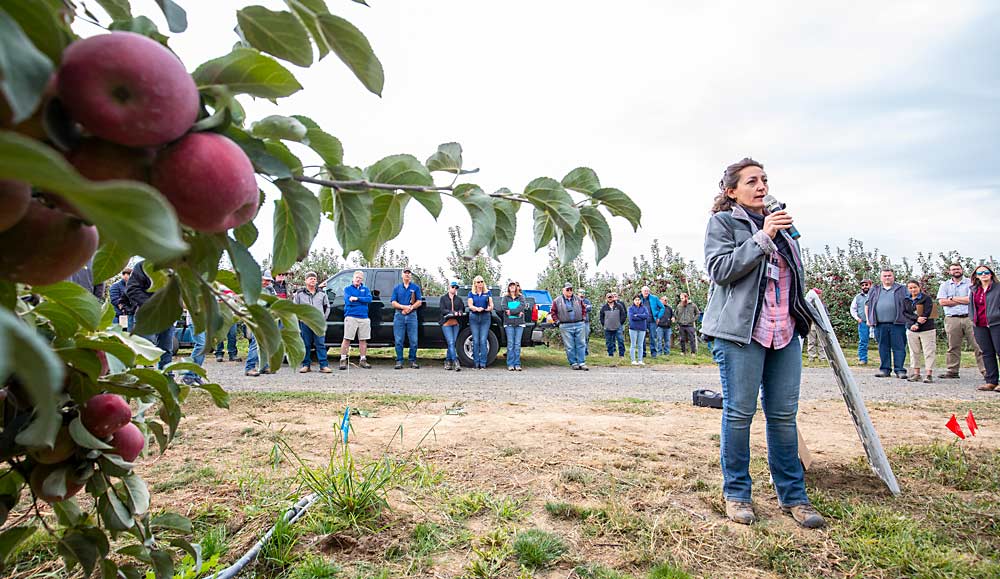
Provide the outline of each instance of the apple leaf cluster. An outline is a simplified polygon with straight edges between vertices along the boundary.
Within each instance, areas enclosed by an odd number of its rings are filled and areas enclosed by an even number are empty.
[[[0,531],[0,564],[41,527],[54,535],[66,566],[108,577],[140,578],[149,567],[158,579],[173,577],[175,557],[183,553],[201,567],[200,549],[187,541],[191,523],[174,513],[152,514],[150,493],[132,465],[151,439],[166,452],[183,416],[182,405],[194,387],[206,391],[217,406],[228,407],[228,396],[218,384],[179,385],[175,372],[206,373],[188,361],[151,370],[161,351],[142,336],[167,330],[187,309],[197,330],[214,343],[236,319],[246,323],[273,369],[305,354],[297,329],[300,322],[323,334],[326,322],[314,309],[261,294],[261,267],[248,250],[259,238],[253,221],[264,202],[273,204],[272,269],[283,272],[308,255],[323,218],[331,220],[342,255],[357,251],[370,261],[402,231],[405,210],[413,200],[437,220],[447,202],[466,208],[473,221],[468,256],[486,251],[495,258],[511,250],[522,204],[532,206],[535,249],[556,242],[563,262],[577,258],[587,237],[594,243],[598,261],[607,255],[612,240],[608,217],[623,217],[635,230],[640,224],[641,210],[623,191],[603,186],[592,168],[575,168],[560,180],[539,176],[518,192],[504,187],[492,193],[464,180],[479,170],[465,168],[460,144],[444,143],[422,161],[414,154],[393,154],[368,164],[349,164],[342,141],[305,115],[279,114],[249,120],[240,99],[257,98],[276,102],[303,89],[285,63],[307,67],[335,54],[369,92],[382,95],[384,69],[364,34],[320,0],[285,0],[286,11],[251,5],[237,11],[236,44],[230,52],[190,68],[169,49],[170,40],[149,17],[133,14],[129,0],[94,0],[111,20],[103,22],[80,0],[0,0],[0,462],[0,526],[13,514],[17,522]],[[133,334],[116,324],[113,308],[65,278],[88,266],[97,282],[114,276],[134,255],[143,258],[152,296],[138,310]],[[187,29],[187,13],[173,0],[156,0],[173,34]],[[82,19],[108,31],[81,39],[73,28]],[[50,503],[59,523],[55,529],[40,516],[38,501]],[[72,496],[82,491],[93,497],[86,512]],[[218,268],[225,255],[233,271]]]

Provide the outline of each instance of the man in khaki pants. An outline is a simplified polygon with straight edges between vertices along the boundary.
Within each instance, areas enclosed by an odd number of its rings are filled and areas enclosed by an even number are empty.
[[[945,313],[945,327],[948,345],[946,360],[947,371],[941,374],[938,378],[946,378],[957,379],[959,375],[962,346],[965,341],[970,342],[974,350],[979,370],[981,374],[985,375],[985,369],[982,353],[973,335],[973,325],[969,315],[969,306],[971,281],[964,277],[963,267],[959,264],[954,263],[949,266],[950,279],[941,284],[938,293],[937,298]]]

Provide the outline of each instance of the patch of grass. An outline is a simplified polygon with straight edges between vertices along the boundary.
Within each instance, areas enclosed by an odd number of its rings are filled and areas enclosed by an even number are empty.
[[[281,515],[274,526],[274,531],[269,541],[263,545],[260,555],[260,560],[269,566],[281,569],[287,568],[295,562],[296,557],[294,552],[300,538],[298,529]]]
[[[802,541],[792,533],[773,530],[766,526],[759,525],[752,527],[752,533],[746,537],[746,549],[754,558],[758,566],[777,573],[782,576],[799,576],[804,573],[809,559],[803,549]]]
[[[526,518],[529,513],[522,509],[524,501],[505,496],[497,499],[493,499],[489,501],[489,507],[496,519],[505,522],[520,521]]]
[[[571,467],[561,471],[559,475],[560,482],[569,483],[574,483],[589,484],[593,479],[592,475],[587,471],[578,467]]]
[[[894,462],[902,472],[927,480],[938,482],[962,491],[981,491],[1000,492],[1000,450],[967,450],[957,443],[945,443],[936,441],[928,445],[914,446],[905,445],[894,448],[893,453],[898,460]]]
[[[477,515],[487,509],[490,501],[490,497],[487,493],[480,491],[472,491],[454,497],[448,501],[447,508],[447,514],[452,518],[458,520],[462,520],[470,518]]]
[[[207,466],[198,467],[196,462],[191,462],[185,464],[175,471],[171,477],[163,481],[153,484],[152,489],[155,493],[167,492],[188,486],[197,482],[202,482],[209,483],[216,482],[218,478],[218,473],[213,467]]]
[[[623,413],[644,416],[652,416],[658,414],[658,409],[654,401],[631,397],[603,400],[599,402],[602,407],[613,412]]]
[[[513,543],[513,549],[520,563],[529,568],[542,568],[550,566],[560,557],[567,552],[568,548],[565,543],[558,535],[538,529],[530,529],[517,534]]]
[[[479,539],[472,549],[472,558],[466,566],[462,577],[469,579],[494,579],[502,576],[514,551],[510,543],[509,533],[503,529],[497,529]]]
[[[691,575],[676,565],[670,562],[663,562],[649,570],[648,579],[691,579]]]
[[[550,501],[545,503],[544,508],[552,517],[567,520],[585,520],[594,513],[591,509],[565,502],[554,502]]]
[[[519,447],[515,446],[508,446],[500,449],[500,457],[509,457],[517,455],[523,453],[523,449]]]
[[[601,565],[593,564],[578,566],[573,569],[573,574],[581,579],[633,579],[633,576],[621,573],[613,569]]]
[[[429,522],[421,522],[416,525],[412,532],[413,552],[418,555],[426,555],[440,550],[445,546],[444,531],[439,525]]]
[[[1000,576],[1000,562],[980,552],[958,549],[962,545],[940,531],[924,526],[907,514],[892,508],[855,501],[836,500],[817,492],[813,498],[814,505],[826,516],[838,520],[831,527],[830,536],[845,555],[844,565],[849,566],[852,573],[893,577],[950,577],[967,579],[992,578]]]
[[[209,529],[198,537],[198,542],[201,546],[203,558],[208,559],[215,555],[222,556],[228,552],[229,548],[229,536],[227,528],[223,525],[219,525]]]
[[[297,564],[285,575],[285,579],[333,579],[341,576],[342,569],[339,565],[320,556],[316,555],[308,556]]]

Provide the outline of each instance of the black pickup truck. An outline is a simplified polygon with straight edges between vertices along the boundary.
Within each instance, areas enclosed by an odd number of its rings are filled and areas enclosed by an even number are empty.
[[[395,311],[391,304],[392,289],[402,281],[402,270],[391,268],[359,268],[344,270],[327,279],[323,284],[331,305],[331,311],[328,317],[325,341],[329,347],[339,347],[343,339],[344,315],[344,288],[352,283],[353,273],[359,270],[365,273],[365,284],[371,289],[374,298],[369,307],[369,317],[372,321],[372,337],[367,343],[372,347],[394,347],[393,320]],[[416,310],[418,317],[418,348],[446,349],[447,345],[440,324],[440,296],[430,296],[424,295],[424,305]],[[461,328],[458,336],[457,347],[458,358],[463,366],[472,367],[473,343],[467,315],[459,319]],[[489,350],[487,364],[493,364],[501,347],[506,347],[506,337],[500,317],[494,311],[489,336]],[[538,307],[531,298],[526,298],[530,305],[530,315],[523,334],[522,347],[530,347],[541,341],[541,333],[538,327]],[[458,296],[467,299],[469,287],[459,287]],[[419,278],[414,274],[411,281],[424,288]],[[491,293],[496,299],[500,294],[499,288],[491,288]]]

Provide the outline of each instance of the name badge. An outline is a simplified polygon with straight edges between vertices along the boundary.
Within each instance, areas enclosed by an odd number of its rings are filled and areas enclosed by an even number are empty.
[[[767,270],[766,274],[768,278],[775,281],[779,281],[779,267],[772,263],[767,263]]]

